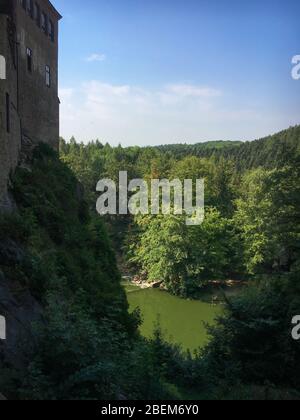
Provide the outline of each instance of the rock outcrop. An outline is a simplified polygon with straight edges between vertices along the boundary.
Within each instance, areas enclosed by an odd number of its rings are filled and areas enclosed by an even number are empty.
[[[15,279],[13,274],[8,276],[0,269],[0,314],[6,318],[6,340],[0,340],[0,369],[11,366],[15,369],[23,369],[28,363],[28,354],[34,350],[34,343],[32,333],[32,327],[34,323],[42,320],[43,311],[41,306],[31,294],[29,290],[23,286]],[[9,273],[11,268],[20,264],[25,257],[24,251],[14,241],[8,240],[0,242],[0,266],[5,267]]]

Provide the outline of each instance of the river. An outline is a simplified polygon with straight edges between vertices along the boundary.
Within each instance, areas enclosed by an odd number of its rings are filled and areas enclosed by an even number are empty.
[[[223,307],[220,305],[213,305],[204,301],[187,300],[176,297],[158,289],[142,289],[129,283],[125,287],[131,311],[139,307],[141,311],[143,322],[141,329],[142,335],[148,338],[152,336],[155,325],[159,321],[164,337],[168,342],[179,344],[185,350],[189,349],[192,352],[200,347],[203,347],[208,341],[208,337],[204,323],[213,324],[215,317],[222,313]]]

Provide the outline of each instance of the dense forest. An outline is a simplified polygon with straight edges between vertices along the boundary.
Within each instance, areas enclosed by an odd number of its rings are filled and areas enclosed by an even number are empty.
[[[191,227],[186,226],[184,216],[163,216],[108,217],[106,222],[116,248],[124,262],[148,280],[161,280],[170,292],[187,297],[193,296],[208,282],[213,280],[246,279],[260,275],[284,275],[296,269],[299,258],[299,150],[300,127],[296,127],[265,139],[247,143],[233,143],[223,142],[199,144],[194,146],[182,145],[153,148],[123,147],[112,148],[97,141],[86,146],[78,143],[73,139],[68,144],[62,139],[60,146],[62,160],[76,173],[89,195],[91,209],[95,207],[96,197],[95,185],[100,178],[108,178],[118,181],[119,171],[127,170],[129,178],[157,179],[205,179],[205,196],[206,216],[203,225]]]
[[[75,172],[87,191],[91,208],[95,207],[95,186],[98,179],[107,177],[117,181],[119,171],[127,170],[130,178],[189,179],[205,178],[205,222],[199,226],[187,227],[183,216],[145,216],[107,217],[105,222],[122,265],[139,274],[145,281],[160,280],[169,292],[184,297],[197,298],[203,288],[208,286],[212,280],[225,281],[229,279],[246,280],[249,285],[240,296],[227,303],[227,313],[218,320],[216,327],[211,330],[212,339],[207,349],[192,360],[188,370],[196,376],[195,387],[206,381],[203,377],[216,379],[216,383],[225,382],[256,385],[270,384],[271,388],[283,387],[300,389],[296,374],[299,343],[291,340],[291,319],[300,309],[299,279],[300,259],[300,190],[299,177],[300,127],[296,126],[272,136],[252,142],[214,142],[192,145],[173,145],[157,147],[146,147],[114,148],[96,141],[87,145],[79,144],[73,138],[68,144],[61,138],[60,151],[62,160]],[[274,366],[281,366],[275,373]]]
[[[13,398],[48,399],[298,399],[300,395],[300,342],[291,338],[291,320],[300,311],[300,183],[300,127],[295,127],[264,139],[247,143],[229,142],[153,147],[115,147],[96,141],[86,144],[60,139],[60,157],[43,145],[32,156],[31,169],[21,167],[15,175],[11,189],[18,208],[18,215],[1,218],[0,240],[15,245],[20,250],[0,267],[0,271],[9,281],[19,280],[19,287],[27,288],[44,309],[43,318],[33,329],[33,347],[28,347],[28,362],[18,367],[1,366],[0,389]],[[193,355],[165,342],[158,324],[153,339],[144,339],[137,330],[141,321],[138,310],[129,316],[125,293],[120,285],[122,269],[131,270],[147,281],[160,280],[168,291],[183,298],[198,298],[202,290],[214,280],[223,281],[234,279],[247,281],[248,286],[236,297],[226,301],[226,309],[209,330],[211,339],[208,345]],[[119,171],[128,170],[129,178],[205,179],[205,220],[203,225],[188,227],[183,216],[109,216],[102,218],[95,212],[96,184],[101,177],[118,181]]]

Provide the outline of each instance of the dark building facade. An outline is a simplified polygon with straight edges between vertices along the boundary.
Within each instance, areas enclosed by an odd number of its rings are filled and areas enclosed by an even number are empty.
[[[0,207],[9,206],[7,190],[10,174],[16,167],[19,161],[21,152],[30,144],[45,142],[57,150],[59,139],[59,110],[58,87],[58,25],[61,17],[49,0],[0,0],[0,52],[1,62],[6,61],[6,80],[0,80]]]

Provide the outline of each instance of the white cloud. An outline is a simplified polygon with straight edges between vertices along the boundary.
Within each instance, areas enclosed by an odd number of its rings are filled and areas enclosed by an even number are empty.
[[[101,62],[105,61],[107,57],[106,56],[105,54],[95,53],[94,53],[90,55],[86,58],[87,63],[88,62]]]
[[[220,139],[250,139],[262,136],[277,130],[274,125],[277,120],[279,129],[294,123],[290,117],[276,115],[271,111],[246,104],[242,107],[237,101],[235,105],[234,97],[213,87],[182,84],[170,84],[157,89],[148,89],[126,85],[113,85],[94,80],[85,82],[81,86],[74,88],[64,88],[60,90],[61,108],[61,135],[67,139],[73,135],[80,141],[86,142],[98,138],[102,141],[116,145],[120,142],[124,145],[141,145],[170,143],[186,141],[191,142]],[[287,124],[279,125],[284,119]]]
[[[206,87],[201,87],[193,85],[185,84],[176,84],[174,85],[169,85],[166,87],[167,91],[176,95],[189,97],[204,97],[204,98],[221,96],[222,92],[219,90]]]

